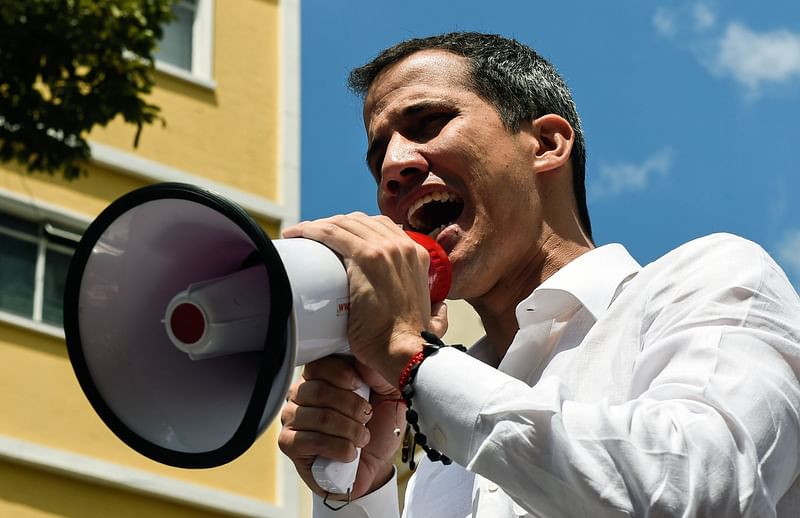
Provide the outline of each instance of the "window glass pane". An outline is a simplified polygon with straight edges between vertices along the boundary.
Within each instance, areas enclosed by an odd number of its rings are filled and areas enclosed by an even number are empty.
[[[30,234],[34,237],[37,235],[37,226],[36,224],[10,215],[5,213],[0,213],[0,227],[11,229]]]
[[[176,66],[188,71],[192,70],[193,27],[196,11],[196,2],[183,0],[172,6],[176,17],[171,23],[164,28],[164,35],[159,45],[159,50],[156,54],[156,59]]]
[[[66,278],[71,255],[60,251],[48,249],[46,253],[45,264],[45,272],[42,317],[43,321],[49,323],[56,325],[61,326],[63,322],[63,300]]]
[[[33,301],[37,247],[36,243],[24,241],[0,234],[0,310],[6,311],[28,317],[33,317]]]

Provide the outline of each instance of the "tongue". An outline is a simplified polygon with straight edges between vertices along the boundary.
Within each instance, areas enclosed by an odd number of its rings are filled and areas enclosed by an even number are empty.
[[[452,267],[446,252],[435,240],[428,236],[417,232],[410,231],[406,231],[409,237],[426,249],[430,255],[429,278],[428,284],[430,293],[431,303],[437,303],[445,300],[449,291],[452,279]]]

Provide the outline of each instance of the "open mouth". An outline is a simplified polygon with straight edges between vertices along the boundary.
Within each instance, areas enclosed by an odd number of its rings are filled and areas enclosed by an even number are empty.
[[[412,204],[407,213],[407,221],[412,230],[428,235],[434,238],[445,228],[456,220],[462,213],[464,206],[463,200],[455,194],[446,192],[434,192],[424,196]]]

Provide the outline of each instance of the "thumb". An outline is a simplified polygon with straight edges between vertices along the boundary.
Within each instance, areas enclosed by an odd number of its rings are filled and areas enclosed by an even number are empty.
[[[447,309],[446,303],[440,302],[432,305],[431,310],[430,329],[436,336],[442,337],[446,332],[448,328]]]

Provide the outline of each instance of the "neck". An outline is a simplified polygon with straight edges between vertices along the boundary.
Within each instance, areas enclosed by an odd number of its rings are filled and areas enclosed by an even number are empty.
[[[554,233],[550,233],[543,241],[534,245],[532,250],[512,272],[502,278],[485,294],[477,298],[468,300],[480,317],[486,333],[486,339],[495,351],[498,361],[503,358],[519,328],[515,312],[516,306],[529,295],[548,278],[567,264],[593,247],[589,244],[565,239]]]

